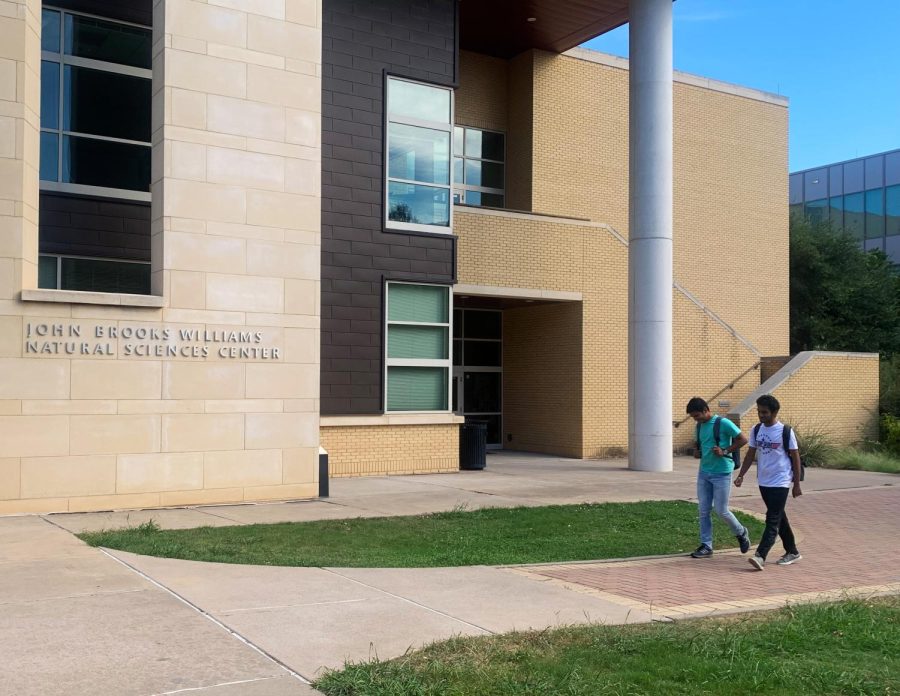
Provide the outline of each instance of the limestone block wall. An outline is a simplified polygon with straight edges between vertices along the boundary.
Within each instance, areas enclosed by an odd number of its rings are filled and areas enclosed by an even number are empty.
[[[37,222],[39,201],[38,188],[40,111],[40,59],[41,3],[36,0],[0,0],[0,301],[5,307],[16,297],[21,287],[35,287],[37,282]]]
[[[329,457],[329,475],[333,477],[450,472],[459,470],[459,425],[463,420],[460,416],[413,414],[363,417],[322,417],[321,442]]]
[[[152,203],[151,213],[153,296],[36,290],[38,163],[40,2],[0,2],[0,225],[0,492],[0,513],[90,510],[308,497],[317,493],[319,354],[321,11],[319,0],[158,0],[154,3]]]
[[[772,393],[781,403],[780,420],[796,427],[798,436],[802,438],[804,429],[824,431],[836,445],[849,445],[877,437],[879,389],[879,356],[875,354],[809,351],[800,353],[732,409],[729,416],[740,421],[743,430],[748,431],[757,421],[755,401],[761,394]]]

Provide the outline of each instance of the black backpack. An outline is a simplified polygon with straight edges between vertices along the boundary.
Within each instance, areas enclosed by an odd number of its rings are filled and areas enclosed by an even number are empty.
[[[715,415],[713,422],[713,438],[715,443],[721,447],[720,440],[721,424],[722,416]],[[733,468],[738,469],[741,463],[739,449],[733,451],[730,455],[733,461]],[[698,423],[695,430],[695,439],[698,452],[700,449],[700,437],[699,433],[700,429],[700,424]],[[726,448],[731,445],[725,445]]]
[[[788,453],[788,457],[790,458],[790,450],[789,446],[792,429],[791,425],[783,424],[783,429],[782,444],[784,452]],[[800,481],[805,481],[805,476],[806,464],[803,458],[800,456]],[[761,423],[757,423],[753,429],[754,443],[757,439]],[[798,449],[799,447],[799,438],[798,440]]]

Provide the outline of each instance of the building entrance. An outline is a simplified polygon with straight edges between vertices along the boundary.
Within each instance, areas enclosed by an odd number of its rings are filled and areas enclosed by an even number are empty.
[[[502,447],[502,312],[497,310],[466,309],[454,309],[453,328],[453,390],[452,399],[454,412],[465,417],[466,421],[484,421],[487,425],[487,447],[496,449]]]

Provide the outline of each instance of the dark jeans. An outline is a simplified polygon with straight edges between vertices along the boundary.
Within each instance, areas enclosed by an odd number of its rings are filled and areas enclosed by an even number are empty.
[[[760,486],[759,490],[767,508],[765,530],[756,550],[756,555],[765,559],[775,542],[776,537],[780,537],[786,553],[798,553],[793,532],[784,509],[790,492],[790,488]]]

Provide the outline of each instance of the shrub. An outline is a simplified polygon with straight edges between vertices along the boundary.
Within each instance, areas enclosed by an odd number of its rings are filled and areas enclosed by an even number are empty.
[[[797,436],[800,455],[808,467],[821,467],[826,466],[834,454],[836,448],[827,429],[819,424],[800,424],[793,426]]]
[[[881,412],[900,418],[900,352],[889,358],[883,358],[880,362],[880,408]]]
[[[880,422],[880,440],[883,450],[887,453],[896,457],[900,457],[900,418],[885,412],[881,417]]]

